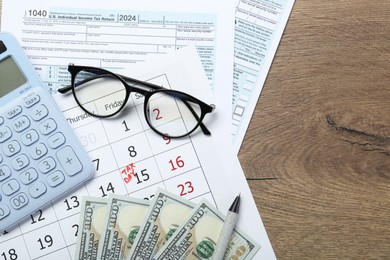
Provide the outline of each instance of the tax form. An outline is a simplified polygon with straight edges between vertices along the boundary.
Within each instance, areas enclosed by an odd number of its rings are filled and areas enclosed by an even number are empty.
[[[254,110],[276,51],[284,29],[295,0],[236,0],[235,27],[235,42],[234,51],[235,55],[234,64],[233,99],[232,124],[232,134],[234,149],[236,154],[238,153]]]
[[[232,86],[234,42],[234,0],[222,1],[224,0],[212,1],[201,0],[196,3],[176,0],[160,1],[122,1],[118,0],[104,1],[71,1],[47,0],[33,2],[26,0],[13,1],[9,0],[3,0],[1,30],[12,32],[20,43],[46,85],[53,92],[68,82],[67,64],[71,62],[75,64],[101,67],[115,71],[120,69],[133,67],[151,57],[161,55],[190,44],[195,45],[212,89],[216,98],[217,106],[224,111],[226,119],[226,129],[230,126]]]

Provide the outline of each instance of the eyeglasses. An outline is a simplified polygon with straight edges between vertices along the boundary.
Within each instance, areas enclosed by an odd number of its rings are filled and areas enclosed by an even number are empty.
[[[118,74],[113,73],[104,69],[86,66],[78,66],[70,64],[67,69],[71,74],[71,85],[58,89],[60,93],[65,94],[71,90],[76,101],[81,108],[86,112],[94,116],[101,118],[111,117],[119,113],[126,105],[130,97],[134,100],[140,94],[144,96],[144,104],[143,108],[146,121],[150,128],[160,135],[175,138],[183,137],[190,134],[200,127],[205,135],[212,135],[202,122],[206,114],[212,112],[215,108],[214,104],[209,105],[194,97],[183,92],[164,88],[154,84]]]

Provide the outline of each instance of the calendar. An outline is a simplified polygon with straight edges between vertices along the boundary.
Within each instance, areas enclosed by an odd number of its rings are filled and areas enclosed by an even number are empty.
[[[124,111],[116,117],[102,120],[87,114],[76,104],[72,95],[61,96],[55,95],[56,100],[63,111],[66,118],[90,156],[95,168],[95,173],[92,179],[84,184],[80,189],[48,207],[39,210],[30,216],[28,220],[12,230],[7,231],[0,236],[0,259],[73,259],[77,234],[81,201],[83,195],[106,197],[111,193],[132,196],[150,200],[158,187],[162,188],[185,198],[196,202],[204,198],[216,206],[231,202],[225,193],[231,189],[223,174],[226,172],[218,161],[217,153],[213,151],[212,140],[199,131],[188,137],[177,139],[172,139],[160,136],[150,129],[145,120],[143,113],[143,96],[138,94],[132,94]],[[170,84],[189,86],[179,90],[191,93],[195,90],[190,88],[196,86],[198,93],[209,93],[206,76],[201,77],[203,71],[200,63],[190,62],[197,55],[188,55],[188,50],[183,50],[179,56],[186,58],[185,62],[177,62],[167,63],[166,74],[162,71],[149,71],[148,75],[155,75],[146,79],[155,84],[170,88],[178,89]],[[204,122],[208,127],[211,120],[215,120],[218,114],[211,114],[210,120]]]

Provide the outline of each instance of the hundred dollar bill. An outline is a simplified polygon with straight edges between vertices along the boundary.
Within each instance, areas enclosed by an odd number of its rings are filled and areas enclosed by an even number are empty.
[[[178,196],[161,189],[158,189],[155,195],[144,222],[140,230],[127,260],[151,259],[170,237],[174,234],[176,230],[188,217],[195,205],[195,204]]]
[[[146,200],[134,198],[127,196],[111,194],[109,198],[108,207],[108,212],[106,216],[103,234],[99,244],[98,259],[117,260],[124,260],[126,259],[141,225],[144,221],[150,203]]]
[[[99,241],[101,237],[101,233],[103,230],[103,224],[106,214],[107,208],[107,204],[108,200],[104,198],[93,197],[87,196],[83,196],[80,215],[79,228],[76,245],[75,259],[82,260],[83,259],[93,260],[97,259]]]
[[[186,221],[160,250],[153,259],[160,260],[184,259],[188,260],[197,259],[212,259],[213,254],[224,222],[224,215],[214,207],[210,205],[204,198],[193,211]],[[231,240],[225,253],[224,259],[252,259],[254,255],[260,248],[258,244],[236,227],[233,232]]]

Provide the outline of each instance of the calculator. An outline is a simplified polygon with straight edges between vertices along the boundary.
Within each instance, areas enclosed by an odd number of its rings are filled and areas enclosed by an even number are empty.
[[[76,136],[49,92],[43,85],[20,45],[11,33],[0,32],[0,231],[7,230],[27,217],[82,184],[92,176],[94,169],[91,160]]]

